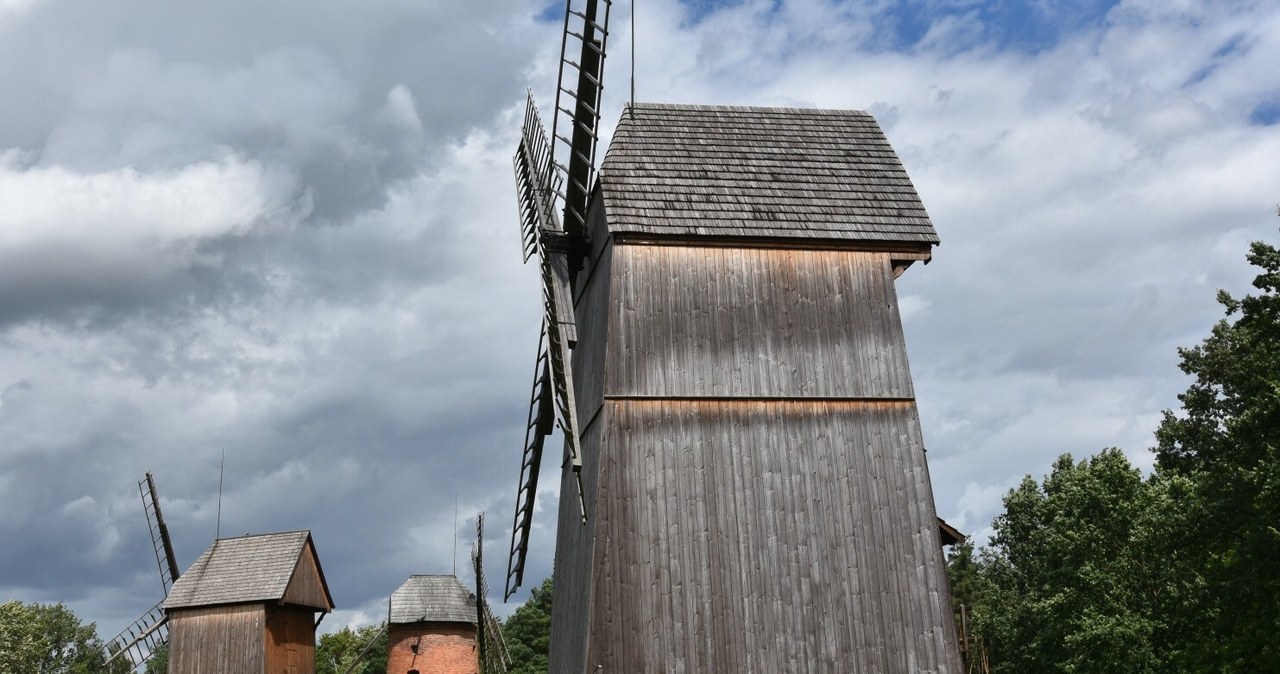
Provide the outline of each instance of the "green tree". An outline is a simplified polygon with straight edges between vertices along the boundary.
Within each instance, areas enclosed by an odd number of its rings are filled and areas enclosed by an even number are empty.
[[[980,569],[986,594],[974,617],[977,630],[985,639],[993,671],[1009,673],[1034,672],[1131,672],[1136,674],[1161,671],[1163,646],[1158,639],[1158,624],[1151,616],[1151,601],[1159,575],[1151,573],[1154,562],[1136,542],[1148,503],[1146,486],[1140,474],[1117,449],[1109,449],[1077,464],[1069,454],[1059,458],[1041,485],[1029,476],[1005,497],[1005,510],[993,523],[995,534]]]
[[[1191,594],[1197,623],[1185,636],[1187,668],[1218,672],[1280,671],[1280,544],[1280,388],[1280,249],[1255,241],[1247,260],[1261,270],[1252,284],[1259,291],[1240,300],[1220,291],[1218,297],[1227,314],[1198,347],[1179,350],[1182,370],[1195,380],[1180,397],[1182,413],[1166,412],[1156,435],[1158,468],[1162,475],[1184,479],[1186,487],[1183,563],[1196,573],[1196,590]]]
[[[508,674],[544,674],[548,671],[552,596],[552,579],[548,578],[531,591],[530,598],[503,623],[502,631],[512,663]]]
[[[15,600],[0,605],[0,672],[40,674],[114,674],[128,671],[127,663],[115,661],[109,669],[105,664],[104,645],[98,637],[94,623],[83,624],[74,613],[62,605],[26,604]]]
[[[168,670],[168,646],[166,644],[159,647],[147,661],[147,666],[144,674],[167,674]]]
[[[386,670],[388,655],[388,638],[385,622],[378,625],[370,625],[351,630],[348,626],[334,633],[321,635],[318,642],[316,654],[316,674],[344,674],[350,668],[351,674],[383,674]]]

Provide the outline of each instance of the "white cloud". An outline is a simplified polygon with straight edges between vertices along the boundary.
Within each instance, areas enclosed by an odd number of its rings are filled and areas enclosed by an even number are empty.
[[[199,163],[174,171],[145,173],[129,168],[86,174],[58,166],[21,168],[9,153],[9,161],[0,163],[0,283],[12,288],[64,283],[90,275],[100,282],[119,277],[162,277],[175,269],[194,264],[216,264],[217,260],[201,254],[200,243],[228,236],[242,236],[264,228],[289,228],[306,214],[305,199],[299,197],[289,176],[264,170],[258,163],[231,156],[218,163]]]

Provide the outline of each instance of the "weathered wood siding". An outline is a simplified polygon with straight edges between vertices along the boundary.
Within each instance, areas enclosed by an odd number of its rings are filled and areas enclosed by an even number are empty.
[[[266,610],[266,645],[265,650],[266,674],[315,674],[315,612],[309,608],[290,606],[268,606]]]
[[[957,672],[948,597],[915,407],[907,402],[817,401],[629,400],[607,402],[611,424],[604,444],[596,535],[595,599],[592,606],[589,672],[598,663],[607,671],[646,672]]]
[[[888,255],[878,253],[750,248],[622,245],[616,248],[614,267],[616,297],[611,307],[618,335],[608,352],[608,396],[697,397],[914,397]]]
[[[605,376],[604,364],[609,331],[607,322],[613,246],[603,226],[602,212],[597,199],[589,214],[592,250],[578,278],[575,306],[579,340],[573,354],[579,420],[583,427],[580,445],[583,456],[582,474],[588,514],[587,522],[583,525],[576,495],[576,482],[571,471],[562,470],[554,574],[555,599],[552,606],[552,634],[549,672],[581,672],[586,665],[593,566],[592,561],[598,516],[597,491],[602,430],[609,422],[601,415]]]
[[[594,228],[591,272],[578,294],[579,344],[575,354],[589,523],[579,524],[573,481],[564,475],[558,536],[551,672],[960,672],[943,560],[888,253],[626,243]]]
[[[206,607],[171,611],[169,619],[169,674],[215,674],[264,672],[264,606],[257,604]]]
[[[332,609],[318,565],[313,547],[309,542],[299,555],[283,597],[285,603],[311,607],[326,611]]]

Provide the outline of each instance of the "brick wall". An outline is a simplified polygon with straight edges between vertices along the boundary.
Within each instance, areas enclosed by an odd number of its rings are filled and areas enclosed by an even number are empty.
[[[387,674],[405,674],[415,669],[422,674],[478,674],[479,668],[478,659],[479,655],[475,625],[460,623],[426,623],[391,624],[388,635],[388,657]],[[417,645],[417,653],[413,652],[413,645]]]

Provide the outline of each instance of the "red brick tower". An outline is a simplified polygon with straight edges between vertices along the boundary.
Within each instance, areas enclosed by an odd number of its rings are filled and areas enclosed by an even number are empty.
[[[476,597],[454,575],[413,575],[391,595],[389,615],[387,674],[476,674],[480,671],[476,621],[477,617]]]

